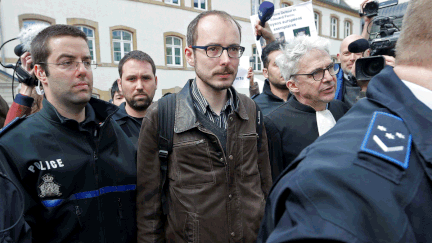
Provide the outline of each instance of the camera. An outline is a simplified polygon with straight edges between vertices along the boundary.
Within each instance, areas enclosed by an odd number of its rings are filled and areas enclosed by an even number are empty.
[[[362,58],[356,60],[356,80],[359,81],[368,81],[370,80],[384,68],[385,64],[385,60],[383,56],[374,56],[370,57],[366,57]]]
[[[373,24],[379,26],[380,30],[376,34],[376,38],[370,41],[370,57],[362,58],[356,60],[356,77],[357,81],[369,81],[385,67],[385,60],[382,55],[392,56],[395,57],[395,46],[400,34],[399,30],[393,21],[395,17],[377,17],[373,22]],[[364,12],[366,16],[377,16],[378,14],[378,9],[383,8],[399,4],[397,0],[393,0],[379,4],[375,1],[365,5]],[[375,14],[376,9],[376,15]]]
[[[378,15],[379,5],[378,1],[375,1],[367,3],[363,9],[363,13],[362,15],[369,17],[369,18],[374,17]]]
[[[31,76],[28,72],[24,70],[21,64],[21,62],[19,59],[18,61],[14,67],[14,70],[18,78],[18,82],[23,83],[29,86],[37,86],[38,82],[38,81],[35,77]],[[25,51],[22,44],[18,44],[14,49],[15,54],[19,57],[25,53]]]

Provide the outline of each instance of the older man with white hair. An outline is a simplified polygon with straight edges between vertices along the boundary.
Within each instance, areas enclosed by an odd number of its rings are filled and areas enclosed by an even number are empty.
[[[282,55],[278,56],[276,62],[280,69],[288,88],[293,95],[288,101],[267,115],[264,119],[268,136],[271,166],[273,178],[276,178],[283,169],[291,163],[304,148],[311,144],[317,138],[325,133],[335,125],[336,121],[344,115],[348,108],[345,104],[338,100],[334,100],[336,87],[336,75],[338,71],[338,66],[335,66],[329,54],[329,41],[321,37],[300,36],[289,41],[284,50]]]

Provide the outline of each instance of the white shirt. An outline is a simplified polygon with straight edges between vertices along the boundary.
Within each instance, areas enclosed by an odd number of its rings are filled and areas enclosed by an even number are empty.
[[[336,123],[336,122],[330,110],[326,109],[327,110],[320,111],[316,111],[316,116],[317,124],[319,135],[320,136],[324,134],[332,128]]]
[[[403,83],[407,86],[417,99],[423,103],[428,107],[431,109],[432,109],[432,91],[414,83],[408,81],[402,80]]]

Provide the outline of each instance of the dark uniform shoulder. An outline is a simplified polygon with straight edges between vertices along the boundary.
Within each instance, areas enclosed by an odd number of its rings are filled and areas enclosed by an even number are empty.
[[[24,117],[17,117],[14,119],[1,129],[0,130],[0,137],[2,137],[2,136],[13,128],[15,127],[27,118],[27,116],[22,116]]]

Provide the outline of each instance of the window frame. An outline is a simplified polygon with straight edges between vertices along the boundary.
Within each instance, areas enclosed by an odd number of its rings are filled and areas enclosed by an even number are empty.
[[[177,6],[181,6],[182,0],[176,0],[179,2],[177,4],[172,2],[175,0],[163,0],[164,3]]]
[[[251,15],[257,15],[259,10],[260,2],[260,0],[251,0]],[[257,2],[256,10],[254,13],[253,9],[254,11],[254,2]]]
[[[204,1],[205,5],[205,8],[204,9],[199,7],[195,7],[195,0],[192,0],[191,4],[192,8],[197,9],[195,10],[200,10],[205,11],[209,10],[209,4],[210,0],[196,0],[199,2]],[[199,3],[198,6],[200,5]]]
[[[348,36],[353,34],[353,21],[350,19],[344,19],[344,37],[346,38]],[[348,22],[350,26],[349,27],[349,32],[350,32],[347,36],[347,28],[346,24],[348,24]]]
[[[314,23],[315,21],[315,14],[319,15],[318,16],[318,26],[315,27],[317,27],[317,31],[318,35],[320,35],[321,37],[322,33],[322,12],[316,9],[313,10],[314,16]]]
[[[165,42],[165,54],[166,54],[165,58],[167,62],[166,63],[167,66],[182,67],[183,65],[182,45],[183,41],[182,39],[176,36],[167,36],[164,38]],[[176,64],[176,56],[177,58],[176,52],[175,52],[177,48],[181,51],[179,51],[180,55],[180,64]],[[167,49],[171,49],[171,64],[168,62],[170,58],[168,56]],[[172,42],[172,44],[168,44],[167,41],[168,38],[171,38]],[[176,39],[180,41],[180,45],[176,45],[175,42]]]
[[[254,60],[253,63],[252,70],[255,72],[262,72],[263,70],[263,64],[257,48],[255,43],[253,46],[252,44],[252,56]],[[261,68],[259,69],[255,69],[259,66],[257,65],[261,65]],[[255,53],[254,55],[254,51],[255,49]],[[258,59],[258,63],[257,61]]]
[[[281,5],[286,4],[287,6],[285,7],[293,6],[293,2],[292,1],[282,0],[280,2],[280,8],[285,8]]]
[[[184,52],[184,51],[186,47],[186,36],[180,33],[176,32],[166,32],[163,34],[164,52],[164,56],[165,66],[170,69],[187,69],[187,65],[186,58]],[[173,37],[177,38],[181,40],[181,47],[180,52],[181,56],[180,57],[181,61],[181,65],[169,64],[168,63],[167,50],[166,52],[168,45],[167,47],[166,38]],[[176,52],[171,53],[174,54],[173,57],[175,57],[175,53]],[[175,63],[175,58],[173,59],[174,63]]]
[[[36,14],[22,14],[18,16],[19,26],[20,29],[22,29],[24,25],[24,21],[38,21],[45,22],[51,25],[57,24],[56,23],[55,19],[47,16]]]
[[[93,62],[96,63],[101,63],[100,52],[100,44],[99,33],[98,22],[93,21],[88,19],[78,18],[67,18],[67,24],[70,25],[78,27],[79,26],[85,27],[93,30],[94,36],[93,46],[94,50],[94,57]]]
[[[124,26],[113,26],[115,27],[110,27],[110,37],[111,49],[111,53],[112,63],[114,64],[118,64],[119,62],[120,61],[115,61],[114,50],[114,43],[119,41],[113,39],[113,32],[116,31],[122,31],[129,32],[132,36],[130,43],[131,43],[131,50],[129,51],[137,50],[137,41],[136,30],[130,27]],[[125,57],[124,56],[124,46],[121,44],[121,58]],[[119,42],[122,43],[121,41]],[[123,52],[123,56],[122,54]]]
[[[97,63],[96,50],[96,45],[95,30],[93,28],[83,25],[77,25],[76,27],[83,31],[85,34],[84,28],[90,29],[92,32],[93,30],[93,37],[91,37],[87,36],[87,39],[92,41],[93,52],[93,56],[92,61],[93,63]],[[81,29],[79,28],[83,28],[84,29]]]
[[[335,39],[339,39],[340,34],[339,33],[339,17],[333,14],[331,14],[330,17],[330,38]],[[334,24],[335,30],[335,36],[333,36],[333,24],[332,22],[334,18],[336,21],[335,26]]]

